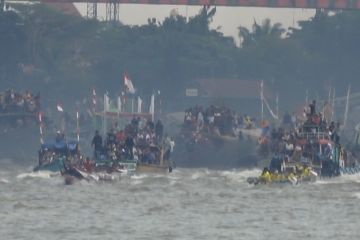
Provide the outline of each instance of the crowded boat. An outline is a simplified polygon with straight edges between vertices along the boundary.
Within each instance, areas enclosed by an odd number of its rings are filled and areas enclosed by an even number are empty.
[[[185,110],[184,121],[182,127],[182,133],[187,140],[194,143],[202,143],[210,141],[212,138],[216,137],[222,139],[240,140],[244,138],[241,129],[254,129],[256,126],[255,118],[251,117],[246,114],[242,115],[231,109],[224,106],[218,106],[212,105],[206,108],[205,107],[197,105],[193,107]]]
[[[360,171],[359,163],[355,156],[340,143],[340,136],[341,126],[339,122],[332,121],[328,121],[322,112],[316,112],[316,102],[314,99],[304,111],[304,120],[285,116],[282,127],[270,130],[268,126],[259,140],[260,149],[268,151],[272,156],[269,166],[265,167],[261,175],[255,178],[249,178],[248,182],[252,184],[265,183],[289,182],[296,183],[303,181],[312,181],[318,177],[335,177],[344,174],[356,173]]]
[[[182,167],[220,169],[247,168],[254,167],[259,159],[256,153],[256,141],[260,135],[261,131],[255,118],[247,114],[243,114],[223,105],[219,106],[215,105],[204,106],[196,105],[185,110],[181,124],[181,128],[177,137],[178,146],[175,155],[178,164]]]
[[[40,110],[40,95],[36,93],[36,95],[29,91],[16,91],[12,89],[5,90],[7,91],[0,92],[0,124],[4,126],[9,126],[15,128],[26,126],[36,123],[37,119],[37,114]]]

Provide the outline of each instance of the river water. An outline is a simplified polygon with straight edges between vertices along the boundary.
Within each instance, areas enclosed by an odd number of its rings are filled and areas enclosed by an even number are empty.
[[[315,183],[296,185],[269,185],[249,186],[246,181],[247,176],[257,176],[261,170],[243,170],[219,171],[203,169],[176,169],[173,173],[166,175],[137,175],[130,177],[125,176],[118,182],[104,182],[100,183],[81,181],[71,185],[65,185],[62,177],[51,177],[47,174],[31,174],[28,167],[7,165],[0,170],[0,239],[118,239],[264,239],[268,240],[291,239],[348,239],[360,240],[360,175],[344,176],[329,180],[321,180]]]

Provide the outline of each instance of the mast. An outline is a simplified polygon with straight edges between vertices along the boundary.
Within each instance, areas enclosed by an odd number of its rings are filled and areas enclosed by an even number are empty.
[[[347,121],[348,114],[349,102],[350,92],[351,86],[349,83],[347,94],[346,103],[344,117],[344,121],[343,128],[345,128]]]
[[[77,133],[77,141],[80,142],[80,135],[79,120],[79,112],[77,109],[76,115],[76,119],[77,131],[76,129]]]
[[[337,89],[333,88],[332,104],[332,109],[331,120],[332,122],[335,117],[335,109],[334,111],[335,107],[335,92],[336,94],[335,90]]]
[[[43,113],[39,112],[38,116],[39,122],[40,138],[40,143],[42,144],[44,143],[43,136]]]
[[[263,122],[264,118],[264,101],[263,86],[263,79],[260,84],[260,90],[261,106],[261,122]]]

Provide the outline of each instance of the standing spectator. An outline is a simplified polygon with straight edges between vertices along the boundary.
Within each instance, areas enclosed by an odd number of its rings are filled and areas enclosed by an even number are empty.
[[[160,143],[162,141],[163,133],[164,128],[162,123],[161,120],[158,120],[155,127],[155,131],[156,139],[157,143]]]
[[[91,144],[94,149],[94,158],[97,159],[100,155],[100,154],[102,151],[103,146],[102,145],[102,138],[99,134],[99,132],[97,129],[95,132],[95,136],[93,137],[92,142]]]

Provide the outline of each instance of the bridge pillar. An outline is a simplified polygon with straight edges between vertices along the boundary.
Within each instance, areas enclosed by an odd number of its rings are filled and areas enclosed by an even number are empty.
[[[113,22],[119,21],[119,7],[120,5],[119,0],[110,0],[110,1],[106,3],[106,21]]]
[[[90,19],[97,19],[97,4],[98,0],[88,0],[87,5],[87,18]]]

